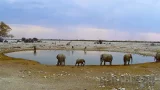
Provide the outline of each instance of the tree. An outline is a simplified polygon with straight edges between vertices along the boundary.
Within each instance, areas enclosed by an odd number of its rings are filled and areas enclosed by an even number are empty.
[[[21,40],[25,42],[26,38],[22,37],[22,39]]]
[[[37,38],[33,38],[33,41],[37,42],[39,40]]]
[[[99,40],[99,44],[102,44],[102,40]]]
[[[12,30],[8,25],[3,22],[0,22],[0,36],[3,37],[13,37],[13,35],[9,34],[8,33]]]
[[[11,34],[9,35],[7,36],[11,38],[15,37]]]

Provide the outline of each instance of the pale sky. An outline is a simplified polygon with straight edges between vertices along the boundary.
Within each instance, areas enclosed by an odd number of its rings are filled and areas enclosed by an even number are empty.
[[[116,40],[138,40],[159,41],[160,39],[160,0],[0,0],[0,21],[3,21],[7,24],[12,28],[11,34],[15,35],[15,38],[30,37],[34,37],[48,39],[93,39]]]

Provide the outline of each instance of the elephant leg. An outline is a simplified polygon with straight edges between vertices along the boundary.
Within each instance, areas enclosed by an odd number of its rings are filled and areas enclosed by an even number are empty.
[[[62,61],[60,61],[60,65],[62,65]]]
[[[106,64],[105,60],[104,62],[104,66]]]
[[[60,65],[60,61],[58,61],[58,67]]]
[[[64,67],[65,64],[63,60],[62,64]]]
[[[124,61],[124,65],[126,65],[126,61]]]
[[[112,65],[112,61],[111,60],[110,65]]]
[[[79,67],[79,62],[78,65]]]
[[[128,60],[128,66],[129,64],[130,60],[129,62]]]
[[[100,67],[102,64],[102,60],[100,63]]]
[[[57,66],[59,66],[59,61],[57,61]]]
[[[65,67],[65,60],[63,62]]]

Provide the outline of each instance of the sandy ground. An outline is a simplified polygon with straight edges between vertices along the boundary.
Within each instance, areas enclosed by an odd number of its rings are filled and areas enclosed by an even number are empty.
[[[3,53],[27,49],[32,49],[32,45],[36,45],[38,49],[63,49],[67,50],[71,49],[71,45],[72,47],[73,45],[75,50],[83,50],[86,45],[88,51],[89,50],[99,50],[114,51],[123,52],[136,53],[144,55],[154,56],[156,52],[160,47],[158,43],[156,46],[151,46],[150,43],[124,43],[111,42],[110,45],[107,41],[106,43],[101,45],[96,44],[92,44],[95,42],[80,42],[76,41],[72,42],[70,46],[66,46],[67,41],[60,41],[62,42],[57,41],[55,45],[55,41],[48,41],[50,42],[36,43],[32,44],[28,43],[27,44],[23,43],[0,43],[1,54],[0,55],[0,90],[86,90],[112,90],[113,87],[117,88],[120,87],[125,87],[122,85],[118,85],[114,83],[110,84],[106,84],[104,88],[99,86],[100,83],[99,78],[102,76],[106,76],[109,74],[122,75],[128,73],[126,74],[137,75],[148,75],[153,74],[158,78],[159,78],[160,70],[160,63],[149,63],[141,64],[126,66],[120,66],[116,65],[112,66],[86,66],[82,67],[72,66],[51,66],[39,64],[38,62],[30,61],[29,60],[17,59],[5,56],[4,55]],[[133,85],[125,83],[126,86],[127,84],[126,90],[132,90],[131,87],[135,87],[137,86]],[[160,90],[159,82],[158,80],[155,84],[154,90]],[[146,89],[136,89],[139,90],[148,90]]]

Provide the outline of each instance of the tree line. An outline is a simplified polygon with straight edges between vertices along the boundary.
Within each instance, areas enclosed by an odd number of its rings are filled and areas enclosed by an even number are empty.
[[[26,43],[30,43],[37,42],[43,42],[37,38],[28,38],[22,37],[22,39],[21,40]]]

